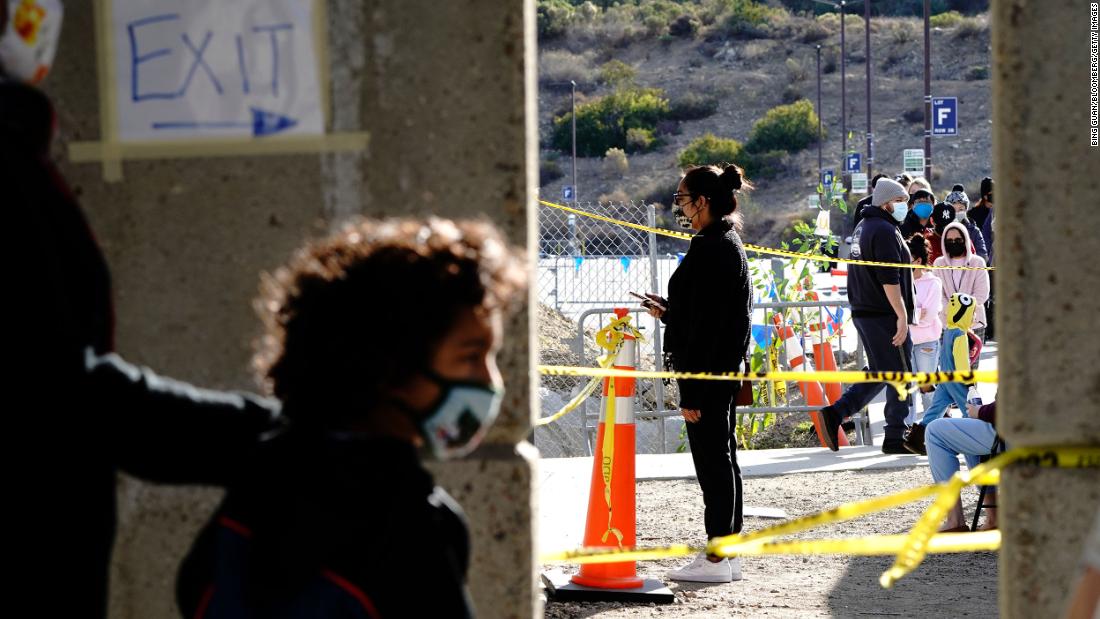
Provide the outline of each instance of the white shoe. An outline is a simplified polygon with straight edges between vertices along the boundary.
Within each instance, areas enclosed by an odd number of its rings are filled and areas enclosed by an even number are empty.
[[[739,558],[728,559],[724,558],[717,562],[710,561],[705,553],[701,553],[689,564],[681,568],[672,571],[667,575],[670,580],[693,582],[724,583],[741,580],[741,567]]]

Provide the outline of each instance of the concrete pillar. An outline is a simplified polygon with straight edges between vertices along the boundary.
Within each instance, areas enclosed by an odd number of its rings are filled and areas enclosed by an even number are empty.
[[[436,213],[449,217],[485,216],[501,227],[515,244],[531,247],[536,178],[534,1],[473,0],[462,4],[399,0],[327,1],[332,69],[333,126],[337,131],[369,131],[372,139],[368,153],[126,162],[122,183],[104,184],[100,166],[68,164],[63,146],[70,141],[95,140],[100,137],[92,3],[67,3],[63,45],[47,86],[57,105],[63,142],[57,156],[85,208],[112,267],[118,318],[117,349],[128,358],[180,378],[213,387],[254,388],[247,366],[258,325],[251,308],[260,272],[278,266],[305,237],[325,233],[339,218],[360,213],[374,216]],[[525,306],[506,328],[508,335],[501,361],[508,393],[500,422],[484,447],[468,461],[439,470],[437,479],[467,508],[473,540],[471,587],[480,617],[527,617],[541,612],[536,593],[533,523],[533,449],[523,441],[531,426],[530,388],[532,340]],[[111,615],[114,619],[175,617],[173,586],[178,561],[220,497],[214,490],[154,487],[124,478],[120,487],[120,526],[112,574]]]
[[[1100,342],[1097,336],[1095,291],[1100,289],[1100,266],[1096,261],[1100,223],[1100,148],[1090,147],[1090,3],[1073,0],[1038,2],[999,0],[992,4],[994,147],[997,325],[1000,354],[999,431],[1013,447],[1052,445],[1100,445],[1097,403],[1100,398],[1100,372],[1095,361]],[[1060,617],[1079,566],[1081,543],[1100,504],[1100,473],[1095,469],[1076,470],[1014,467],[1004,473],[1001,495],[1003,546],[1000,558],[1000,609],[1003,617]]]
[[[536,219],[532,203],[537,182],[534,12],[531,0],[478,0],[466,3],[383,0],[367,4],[363,31],[368,50],[363,82],[364,116],[371,139],[366,165],[365,209],[368,214],[437,213],[487,217],[503,229],[514,242],[534,247]],[[480,617],[524,617],[542,614],[536,594],[533,524],[534,494],[534,449],[523,441],[532,428],[529,383],[533,342],[526,310],[506,326],[507,344],[501,363],[508,389],[502,415],[484,446],[468,461],[434,468],[437,478],[468,511],[474,542],[471,588]]]

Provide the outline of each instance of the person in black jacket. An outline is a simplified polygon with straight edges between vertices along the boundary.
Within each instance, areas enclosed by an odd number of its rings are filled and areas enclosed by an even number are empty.
[[[674,194],[674,210],[681,225],[697,231],[684,258],[668,282],[668,300],[653,296],[650,312],[666,325],[664,347],[676,372],[737,372],[748,349],[752,300],[747,259],[738,232],[741,220],[735,193],[751,187],[738,166],[728,165],[724,170],[712,165],[688,169]],[[705,530],[709,539],[742,531],[742,479],[736,456],[735,396],[739,386],[737,382],[680,380],[680,409],[685,420],[690,447],[705,505]],[[689,565],[670,574],[670,579],[701,582],[728,582],[741,579],[740,560],[701,555]]]
[[[417,450],[426,446],[437,459],[459,457],[474,449],[496,416],[502,390],[495,359],[501,338],[501,309],[526,286],[522,255],[508,248],[491,224],[430,219],[426,220],[362,221],[299,251],[288,265],[269,277],[256,305],[267,328],[254,364],[284,404],[288,427],[264,442],[188,555],[177,582],[177,598],[183,616],[262,619],[269,617],[467,617],[473,614],[466,586],[469,551],[467,524],[460,508],[421,465]],[[415,295],[391,294],[403,290],[431,290],[430,303]]]
[[[913,349],[908,327],[913,311],[912,269],[850,264],[848,271],[848,292],[854,324],[865,349],[871,371],[908,371]],[[911,265],[912,258],[898,228],[907,215],[909,195],[901,183],[888,179],[881,179],[874,190],[872,205],[865,208],[861,222],[853,234],[852,258],[860,260]],[[866,406],[886,386],[881,383],[856,383],[849,387],[836,403],[822,409],[824,424],[824,439],[832,451],[837,451],[837,432],[843,421]],[[887,388],[885,411],[885,436],[881,451],[891,454],[909,454],[904,445],[905,420],[908,413],[908,397],[901,399],[893,388]]]
[[[8,1],[0,1],[0,204],[8,233],[3,246],[3,279],[6,316],[4,388],[8,465],[3,479],[10,511],[24,514],[11,526],[5,548],[8,568],[3,591],[31,606],[28,615],[93,618],[106,616],[109,561],[116,528],[116,487],[118,470],[158,483],[226,484],[263,433],[276,425],[278,403],[251,395],[200,390],[127,363],[113,353],[113,315],[108,267],[78,204],[48,155],[56,116],[46,95],[25,82],[42,78],[49,55],[27,46],[6,25]],[[36,42],[47,47],[56,42],[60,16],[46,12]]]

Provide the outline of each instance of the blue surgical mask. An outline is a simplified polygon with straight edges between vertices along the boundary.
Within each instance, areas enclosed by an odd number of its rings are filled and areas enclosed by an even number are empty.
[[[912,210],[917,217],[921,219],[926,219],[930,217],[934,206],[928,202],[919,202],[914,205]]]
[[[894,204],[892,214],[895,220],[899,222],[899,223],[904,221],[909,209],[907,202],[898,202]]]
[[[443,392],[427,414],[420,417],[420,430],[434,456],[440,460],[447,460],[466,456],[480,444],[499,412],[503,390],[487,384],[447,379],[429,370],[423,374],[438,384]]]

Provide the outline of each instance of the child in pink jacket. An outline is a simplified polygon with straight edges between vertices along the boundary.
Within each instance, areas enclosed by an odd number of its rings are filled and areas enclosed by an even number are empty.
[[[915,324],[910,325],[910,334],[913,344],[913,372],[933,372],[938,370],[939,350],[943,327],[941,316],[943,309],[943,288],[941,280],[929,270],[916,269],[914,273],[914,296]],[[908,239],[908,246],[913,259],[913,263],[927,266],[931,249],[929,242],[924,236],[918,233]],[[921,398],[924,411],[929,408],[933,396],[934,386],[921,386]],[[916,405],[913,399],[906,423],[912,425],[916,417]]]

